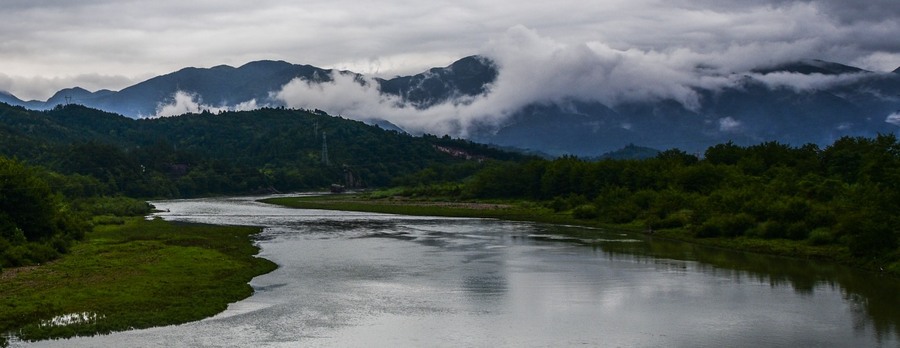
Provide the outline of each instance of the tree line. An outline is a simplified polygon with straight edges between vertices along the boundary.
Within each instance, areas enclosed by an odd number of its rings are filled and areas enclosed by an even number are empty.
[[[516,160],[524,156],[457,139],[427,135],[418,137],[328,115],[322,111],[266,108],[247,112],[203,113],[167,118],[137,120],[77,105],[63,105],[48,111],[33,111],[0,103],[0,266],[17,266],[37,264],[54,259],[82,237],[92,224],[121,222],[122,216],[147,214],[150,208],[140,199],[175,198],[323,189],[337,183],[358,188],[388,186],[398,178],[434,166],[447,166],[467,162],[465,155],[483,159]],[[328,162],[322,161],[327,147]]]
[[[895,135],[880,135],[874,138],[844,137],[823,148],[813,144],[796,147],[776,142],[769,142],[743,147],[730,142],[710,147],[700,156],[674,149],[661,152],[656,157],[644,160],[609,160],[589,161],[573,157],[519,161],[494,161],[475,171],[470,178],[451,184],[436,184],[447,178],[427,170],[406,178],[405,185],[431,188],[434,193],[464,199],[523,199],[540,202],[558,212],[567,212],[580,219],[639,227],[649,232],[665,229],[682,229],[699,238],[712,237],[802,241],[811,245],[834,245],[844,247],[856,258],[883,265],[900,260],[900,214],[900,143]]]
[[[12,157],[65,174],[76,174],[98,180],[100,193],[108,195],[120,194],[143,198],[173,198],[223,194],[243,194],[255,192],[283,192],[319,189],[335,184],[351,184],[356,187],[381,187],[390,185],[397,177],[416,172],[433,165],[447,165],[467,161],[439,148],[449,148],[481,158],[513,160],[524,156],[449,137],[415,136],[329,115],[317,110],[294,110],[279,108],[266,108],[253,111],[191,114],[167,118],[135,120],[78,105],[65,105],[46,112],[38,112],[0,104],[0,154]],[[323,147],[327,147],[328,164],[323,162]]]
[[[67,240],[76,240],[86,229],[78,216],[115,215],[93,210],[98,206],[124,206],[128,212],[134,203],[121,197],[170,198],[318,189],[350,181],[360,187],[408,186],[428,196],[447,196],[460,199],[522,199],[541,202],[549,208],[584,220],[638,226],[648,231],[679,228],[698,238],[788,239],[815,245],[839,245],[858,258],[880,263],[900,259],[898,229],[900,201],[900,145],[895,135],[881,135],[874,138],[844,137],[823,148],[816,145],[792,146],[773,141],[745,147],[727,143],[710,147],[702,154],[689,154],[675,148],[643,160],[615,159],[587,160],[569,156],[549,160],[504,151],[458,139],[428,135],[418,137],[328,115],[318,110],[263,109],[247,112],[205,113],[150,120],[135,120],[72,104],[41,113],[0,104],[0,153],[11,181],[4,182],[2,213],[2,240],[7,265],[40,262],[48,257],[26,256],[20,245],[37,242],[63,253]],[[325,139],[331,164],[322,160]],[[33,209],[15,202],[28,198]],[[119,200],[112,204],[96,203],[103,200]]]
[[[121,217],[143,215],[150,212],[150,205],[143,201],[122,197],[103,196],[98,194],[99,183],[96,179],[79,175],[67,176],[38,167],[26,165],[16,160],[0,156],[0,267],[23,266],[38,264],[52,260],[67,252],[74,242],[81,240],[95,223],[122,223]]]

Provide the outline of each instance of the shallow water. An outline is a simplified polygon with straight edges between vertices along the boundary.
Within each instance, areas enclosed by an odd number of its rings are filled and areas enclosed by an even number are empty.
[[[834,266],[703,248],[610,231],[494,220],[417,217],[365,213],[288,209],[258,203],[249,198],[233,198],[155,202],[165,220],[266,227],[258,242],[262,249],[260,256],[276,262],[280,268],[251,282],[256,291],[252,297],[234,304],[217,316],[188,324],[116,333],[110,335],[28,344],[33,346],[68,347],[120,346],[137,347],[209,346],[318,347],[407,346],[450,347],[521,347],[598,346],[649,347],[669,346],[700,347],[817,346],[842,347],[900,346],[898,336],[900,284],[894,279]]]

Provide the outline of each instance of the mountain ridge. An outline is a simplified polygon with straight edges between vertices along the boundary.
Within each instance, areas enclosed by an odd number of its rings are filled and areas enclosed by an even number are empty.
[[[474,120],[466,133],[470,140],[558,155],[595,156],[633,144],[655,148],[681,148],[688,151],[698,151],[710,145],[730,141],[744,146],[772,140],[797,145],[807,143],[826,144],[842,136],[870,136],[898,131],[897,117],[891,118],[900,106],[900,67],[892,73],[877,73],[838,63],[808,59],[749,70],[733,85],[712,89],[690,87],[698,97],[698,105],[691,107],[672,99],[627,101],[613,105],[575,98],[560,100],[534,100],[512,111],[500,121]],[[209,107],[230,106],[252,101],[254,105],[275,107],[286,106],[272,95],[297,78],[318,85],[333,81],[333,74],[349,74],[360,84],[365,75],[276,60],[261,60],[246,63],[238,67],[219,65],[209,68],[187,67],[171,73],[154,77],[118,91],[103,90],[92,92],[79,88],[62,89],[45,102],[23,101],[8,93],[0,93],[0,101],[39,110],[70,102],[132,117],[155,116],[161,105],[173,103],[176,91],[188,93],[198,103]],[[378,84],[378,92],[418,111],[424,111],[439,105],[465,104],[480,96],[489,98],[503,68],[487,56],[467,56],[445,67],[435,67],[415,75],[370,79]],[[405,124],[389,119],[369,121],[382,122],[403,129]],[[795,79],[809,77],[809,85],[793,85]],[[420,118],[433,117],[433,113],[423,113]]]

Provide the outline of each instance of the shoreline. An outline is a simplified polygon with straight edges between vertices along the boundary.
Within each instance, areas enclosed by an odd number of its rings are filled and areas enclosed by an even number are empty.
[[[696,238],[686,229],[667,229],[655,230],[648,233],[644,226],[635,224],[610,224],[589,220],[576,219],[570,214],[554,212],[541,206],[537,202],[523,201],[456,202],[429,199],[391,198],[370,198],[355,194],[331,195],[269,198],[261,200],[261,202],[294,208],[336,210],[427,216],[485,218],[578,226],[619,230],[651,237],[729,250],[833,263],[893,277],[900,277],[900,273],[895,273],[885,267],[852,258],[847,248],[836,245],[814,246],[798,241],[776,239],[772,240],[756,239],[743,237],[733,238]]]

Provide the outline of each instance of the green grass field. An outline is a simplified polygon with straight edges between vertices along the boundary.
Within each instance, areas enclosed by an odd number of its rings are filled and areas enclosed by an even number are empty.
[[[124,223],[98,226],[62,258],[42,266],[4,270],[0,284],[0,332],[12,332],[25,340],[68,337],[183,323],[209,317],[226,309],[228,304],[249,297],[253,291],[248,282],[254,277],[276,269],[275,263],[254,256],[259,251],[250,238],[260,229],[247,227],[228,227],[172,223],[159,220],[148,221],[142,218],[128,218]],[[62,325],[67,319],[72,323]]]

